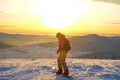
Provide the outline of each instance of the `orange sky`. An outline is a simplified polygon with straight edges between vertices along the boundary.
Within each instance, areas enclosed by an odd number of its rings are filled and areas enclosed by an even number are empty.
[[[0,32],[17,33],[40,34],[38,33],[51,33],[62,32],[68,34],[72,33],[75,34],[87,34],[91,33],[98,34],[120,34],[120,4],[119,6],[120,3],[115,2],[114,0],[110,2],[102,2],[105,0],[102,0],[99,2],[95,0],[0,0]]]

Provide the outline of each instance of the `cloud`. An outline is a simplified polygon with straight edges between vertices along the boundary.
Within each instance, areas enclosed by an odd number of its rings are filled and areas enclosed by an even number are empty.
[[[4,11],[0,11],[0,15],[2,13],[4,13]]]
[[[120,22],[114,22],[111,24],[120,24]]]
[[[120,0],[92,0],[95,1],[104,2],[111,3],[115,4],[120,5]]]
[[[3,28],[8,27],[14,27],[12,26],[4,25],[0,25],[0,28],[5,27]]]

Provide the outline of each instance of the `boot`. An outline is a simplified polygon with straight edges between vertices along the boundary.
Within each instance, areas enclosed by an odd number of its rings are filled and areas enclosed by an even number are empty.
[[[69,71],[68,70],[63,73],[64,76],[68,76],[69,75]]]
[[[58,70],[56,73],[56,75],[59,75],[63,73],[63,71],[62,70]]]

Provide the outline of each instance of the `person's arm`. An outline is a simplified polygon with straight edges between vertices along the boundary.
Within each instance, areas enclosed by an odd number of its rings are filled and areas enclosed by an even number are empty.
[[[64,49],[64,45],[65,39],[63,38],[62,37],[59,41],[59,49],[62,50]]]

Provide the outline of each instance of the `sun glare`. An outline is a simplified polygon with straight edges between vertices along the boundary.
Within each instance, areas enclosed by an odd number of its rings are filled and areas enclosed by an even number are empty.
[[[43,0],[45,1],[38,0],[34,0],[34,2],[32,2],[32,11],[37,14],[43,17],[41,19],[40,17],[40,21],[42,19],[43,22],[46,26],[58,29],[62,29],[67,27],[75,22],[78,18],[78,17],[82,19],[82,17],[86,15],[89,11],[91,7],[91,2],[88,0],[79,0],[81,1],[75,0],[77,1],[71,0]]]

